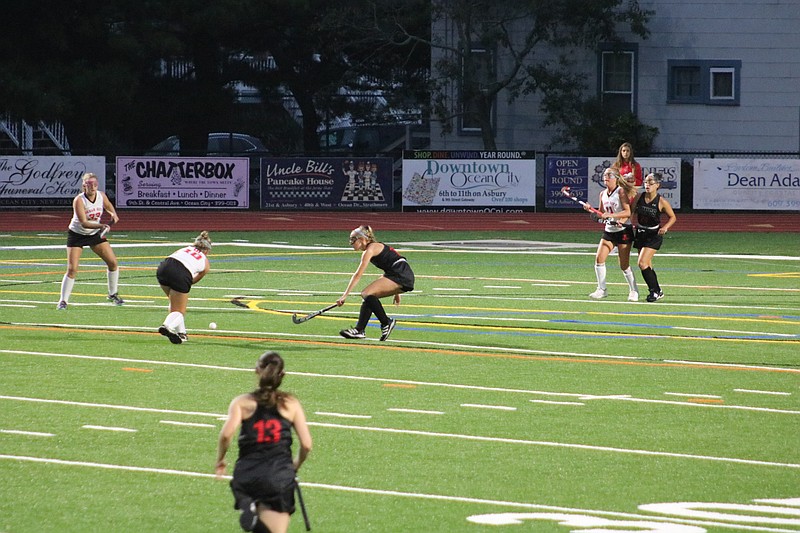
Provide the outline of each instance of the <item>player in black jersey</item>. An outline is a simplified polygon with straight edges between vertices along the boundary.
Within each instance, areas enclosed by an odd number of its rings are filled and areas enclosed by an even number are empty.
[[[254,531],[262,533],[285,533],[288,529],[291,515],[295,510],[294,493],[296,486],[296,473],[307,457],[312,447],[312,440],[301,403],[292,395],[279,389],[284,375],[284,361],[277,352],[268,351],[259,358],[255,370],[259,380],[259,386],[255,391],[235,397],[229,405],[227,420],[220,431],[215,472],[218,477],[224,476],[226,469],[225,457],[237,427],[242,426],[238,441],[239,453],[230,485],[235,499],[235,508],[240,510],[240,526],[246,531]],[[300,442],[300,448],[297,458],[292,459],[292,426]]]
[[[633,212],[637,219],[634,246],[639,250],[638,265],[649,290],[649,294],[646,299],[647,302],[655,302],[664,296],[658,281],[656,273],[652,268],[652,258],[663,243],[663,235],[676,223],[676,216],[669,202],[658,193],[662,179],[662,173],[652,173],[647,175],[644,181],[645,191],[638,196],[633,204]],[[668,219],[662,226],[661,221],[662,213],[668,215]]]
[[[373,313],[381,323],[381,341],[386,341],[396,325],[396,320],[388,317],[379,299],[388,296],[394,296],[394,303],[399,305],[401,293],[414,290],[415,276],[407,261],[392,248],[375,240],[372,228],[367,225],[361,225],[350,233],[349,241],[355,251],[362,251],[361,260],[346,289],[337,302],[339,306],[343,305],[351,291],[356,285],[370,263],[384,271],[384,275],[371,283],[361,291],[362,302],[356,327],[339,331],[340,335],[349,339],[358,339],[365,338],[365,329]]]

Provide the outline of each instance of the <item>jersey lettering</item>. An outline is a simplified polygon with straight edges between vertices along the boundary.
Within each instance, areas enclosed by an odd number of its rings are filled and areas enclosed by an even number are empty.
[[[281,425],[279,421],[275,419],[269,419],[267,420],[260,420],[254,423],[254,428],[258,431],[257,440],[258,443],[276,443],[280,442],[281,430]]]

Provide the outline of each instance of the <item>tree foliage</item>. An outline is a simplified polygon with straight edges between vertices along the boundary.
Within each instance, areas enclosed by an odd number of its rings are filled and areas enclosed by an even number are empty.
[[[230,131],[246,122],[257,136],[284,140],[296,136],[281,101],[288,93],[295,97],[302,113],[303,135],[294,146],[317,147],[316,131],[322,119],[334,112],[338,93],[367,86],[381,89],[402,87],[420,94],[419,72],[429,66],[429,53],[420,43],[398,40],[398,26],[423,35],[429,28],[427,3],[421,0],[348,0],[340,3],[317,0],[81,0],[74,2],[43,0],[35,2],[8,2],[4,14],[4,39],[0,44],[0,111],[22,120],[62,120],[75,150],[93,148],[144,148],[171,134],[180,133],[182,150],[203,149],[208,131]],[[264,97],[262,103],[242,114],[243,105],[236,105],[234,88],[238,83],[258,87]],[[270,60],[270,69],[260,68]],[[291,151],[291,144],[279,147]]]
[[[433,15],[434,23],[441,31],[435,32],[430,46],[440,53],[434,65],[434,110],[447,129],[452,128],[452,122],[468,113],[471,120],[479,125],[485,149],[497,149],[491,115],[493,102],[502,95],[510,102],[523,95],[538,93],[543,96],[543,109],[551,124],[560,125],[560,119],[570,115],[562,106],[569,106],[576,112],[584,104],[585,78],[574,70],[574,52],[581,50],[593,50],[600,43],[619,42],[622,27],[642,38],[647,38],[646,24],[650,13],[639,8],[638,0],[446,0],[434,0]],[[485,50],[498,59],[487,66],[483,63],[487,54],[476,55],[475,50]]]

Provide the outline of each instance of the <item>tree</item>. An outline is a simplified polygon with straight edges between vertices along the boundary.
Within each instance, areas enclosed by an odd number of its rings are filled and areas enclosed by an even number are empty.
[[[522,95],[540,93],[545,98],[543,108],[550,120],[557,121],[558,108],[545,105],[557,102],[579,105],[585,82],[581,75],[570,70],[570,54],[579,49],[593,50],[600,42],[616,42],[620,40],[619,27],[626,26],[634,34],[645,39],[648,34],[646,26],[650,13],[640,9],[638,0],[451,0],[433,0],[433,25],[442,31],[435,31],[431,47],[441,53],[434,65],[434,113],[443,123],[446,131],[451,129],[453,119],[467,120],[480,129],[485,150],[497,149],[492,118],[492,105],[502,93],[510,102]]]

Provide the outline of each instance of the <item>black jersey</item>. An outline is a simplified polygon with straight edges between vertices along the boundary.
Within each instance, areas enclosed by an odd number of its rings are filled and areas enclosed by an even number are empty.
[[[292,464],[291,443],[292,445],[291,422],[282,417],[278,411],[277,406],[267,407],[258,405],[252,417],[242,421],[241,429],[238,441],[239,449],[239,460],[246,459],[261,459],[270,461],[284,459]]]
[[[400,255],[392,248],[384,244],[380,243],[383,247],[382,251],[371,258],[370,262],[377,267],[385,272],[389,272],[393,270],[393,266],[399,261],[401,260],[405,261],[405,258]]]
[[[661,214],[659,209],[660,199],[661,198],[658,193],[651,202],[647,202],[645,198],[645,194],[641,194],[637,202],[636,208],[637,218],[637,225],[644,228],[651,229],[657,229],[660,224]]]

